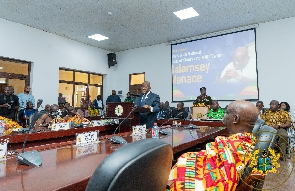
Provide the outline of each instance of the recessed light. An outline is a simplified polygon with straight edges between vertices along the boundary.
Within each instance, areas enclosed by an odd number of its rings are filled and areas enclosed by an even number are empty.
[[[198,16],[200,15],[191,7],[190,8],[184,9],[179,11],[173,12],[176,16],[182,20]]]
[[[90,38],[95,40],[100,41],[107,39],[108,39],[108,37],[98,34],[93,34],[95,35],[87,36]]]

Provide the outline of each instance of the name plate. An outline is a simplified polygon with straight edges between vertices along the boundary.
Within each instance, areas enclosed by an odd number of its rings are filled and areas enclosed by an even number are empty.
[[[100,153],[100,145],[97,143],[95,143],[93,144],[81,146],[77,146],[76,149],[76,158],[84,156],[89,154]]]
[[[133,130],[132,135],[142,134],[146,134],[146,125],[136,125],[138,126],[133,126],[132,128]]]
[[[141,140],[146,139],[146,134],[133,134],[132,136],[132,140],[133,142]]]
[[[70,129],[70,123],[53,123],[51,126],[51,130],[54,131],[62,130],[66,130]]]
[[[0,177],[5,177],[6,175],[6,162],[7,161],[3,160],[1,161],[0,162]]]
[[[93,120],[92,119],[91,124],[92,127],[99,126],[103,126],[105,124],[104,121],[105,120]]]
[[[6,160],[7,152],[7,145],[9,141],[9,139],[0,139],[0,160]]]
[[[80,146],[94,143],[98,143],[99,141],[98,136],[99,138],[99,130],[95,130],[97,131],[93,131],[81,133],[76,134],[76,146]]]

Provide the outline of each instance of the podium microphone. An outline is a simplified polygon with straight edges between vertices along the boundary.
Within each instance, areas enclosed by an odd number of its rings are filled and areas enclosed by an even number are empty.
[[[115,136],[115,134],[121,125],[134,111],[138,106],[136,105],[135,104],[132,110],[131,110],[127,116],[123,119],[115,130],[113,134],[114,136],[111,137],[110,140],[112,143],[121,144],[125,144],[128,142],[120,136]]]
[[[160,128],[165,124],[171,120],[178,117],[180,115],[184,113],[182,112],[178,113],[174,118],[170,118],[163,123],[162,124],[159,128]],[[169,135],[170,133],[164,130],[159,129],[161,130],[158,132],[164,135]]]
[[[41,165],[42,163],[42,158],[39,152],[36,150],[25,152],[24,151],[25,145],[27,141],[30,130],[29,132],[28,130],[23,144],[22,153],[19,153],[17,157],[17,160],[19,164],[22,164],[30,166],[37,166],[37,167]]]

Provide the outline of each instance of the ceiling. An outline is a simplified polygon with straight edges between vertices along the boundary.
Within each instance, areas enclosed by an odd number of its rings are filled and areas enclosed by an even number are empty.
[[[115,52],[158,44],[220,31],[286,18],[295,16],[295,0],[219,0],[111,0],[0,0],[0,18],[19,23],[86,44],[113,52]],[[173,12],[190,7],[192,7],[201,15],[197,17],[183,20],[176,17]],[[109,37],[109,39],[98,42],[87,37],[97,33]]]

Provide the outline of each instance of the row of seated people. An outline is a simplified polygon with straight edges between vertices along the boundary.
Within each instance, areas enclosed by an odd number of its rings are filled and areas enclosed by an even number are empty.
[[[189,107],[184,107],[184,103],[182,102],[177,103],[177,107],[176,108],[170,107],[165,104],[162,101],[160,104],[160,111],[157,116],[157,119],[167,119],[172,118],[187,119],[191,119],[191,114]],[[225,111],[225,110],[220,107],[218,102],[217,100],[213,100],[212,103],[209,108],[207,113],[205,114],[207,119],[221,119],[224,117]]]

